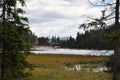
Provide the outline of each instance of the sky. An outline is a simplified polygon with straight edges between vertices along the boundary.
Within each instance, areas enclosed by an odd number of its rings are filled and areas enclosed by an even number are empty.
[[[29,18],[29,22],[30,28],[34,34],[35,33],[38,37],[42,37],[42,36],[46,37],[55,36],[66,37],[71,36],[75,37],[78,31],[79,32],[83,33],[83,30],[79,29],[79,25],[89,20],[87,16],[94,17],[92,18],[100,17],[101,15],[101,8],[99,7],[95,7],[91,6],[88,0],[26,0],[26,5],[27,5],[24,9],[26,12],[25,16],[26,16]],[[96,1],[94,0],[93,0],[91,1]]]

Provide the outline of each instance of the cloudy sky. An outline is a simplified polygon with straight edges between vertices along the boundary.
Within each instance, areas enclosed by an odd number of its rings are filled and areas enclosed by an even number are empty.
[[[54,35],[53,36],[57,35],[56,36],[60,35],[58,36],[62,37],[71,36],[75,37],[77,32],[81,32],[83,31],[78,29],[79,25],[86,21],[87,21],[86,16],[97,17],[101,16],[100,11],[102,9],[94,7],[89,4],[88,0],[26,0],[27,7],[25,8],[24,8],[26,12],[26,16],[29,18],[30,24],[30,28],[34,34],[35,33],[38,37],[44,36],[46,37]]]

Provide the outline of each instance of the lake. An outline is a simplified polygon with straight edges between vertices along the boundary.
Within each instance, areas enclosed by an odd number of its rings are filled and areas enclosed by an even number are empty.
[[[31,52],[37,54],[68,54],[81,55],[98,55],[96,56],[105,55],[110,55],[114,53],[114,51],[112,50],[94,50],[80,49],[72,49],[60,48],[46,47],[38,47],[34,48],[31,48]]]

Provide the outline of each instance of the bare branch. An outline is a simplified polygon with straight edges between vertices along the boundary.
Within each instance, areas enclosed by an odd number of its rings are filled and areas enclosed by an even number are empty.
[[[92,1],[88,0],[89,3],[94,6],[100,7],[104,7],[114,5],[116,3],[104,3],[102,0],[103,4],[94,4]]]

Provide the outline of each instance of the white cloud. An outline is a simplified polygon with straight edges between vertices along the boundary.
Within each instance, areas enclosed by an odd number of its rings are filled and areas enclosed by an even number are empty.
[[[70,35],[75,36],[78,31],[81,31],[78,28],[79,24],[83,23],[85,20],[85,15],[91,16],[94,17],[100,16],[100,9],[98,8],[90,7],[88,3],[88,0],[26,0],[27,7],[23,9],[26,11],[26,15],[30,20],[30,27],[33,32],[39,36],[51,36],[53,35],[68,36]]]

